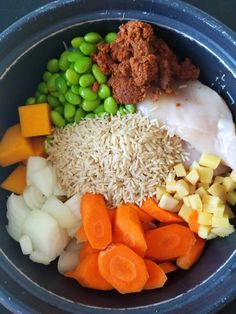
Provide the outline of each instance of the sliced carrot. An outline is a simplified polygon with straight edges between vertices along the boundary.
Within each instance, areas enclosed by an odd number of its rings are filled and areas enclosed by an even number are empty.
[[[170,262],[165,262],[158,264],[163,270],[165,273],[169,273],[174,271],[178,269],[178,268],[174,263]]]
[[[127,246],[123,244],[111,244],[107,249],[99,253],[98,264],[99,270],[104,279],[108,281],[116,290],[123,294],[128,293],[138,292],[142,290],[149,277],[148,272],[143,259]]]
[[[164,261],[169,260],[185,255],[190,248],[192,247],[196,240],[192,231],[187,227],[177,224],[171,224],[166,226],[147,231],[145,234],[145,237],[147,245],[146,257],[155,260]]]
[[[98,249],[104,249],[112,240],[112,229],[111,222],[109,217],[108,210],[105,204],[105,201],[103,196],[99,194],[85,193],[81,198],[81,212],[85,233],[92,247]]]
[[[113,209],[109,209],[108,213],[109,215],[110,220],[112,225],[113,226],[115,218],[116,210],[114,207]]]
[[[206,242],[207,241],[195,235],[196,241],[194,245],[187,251],[185,255],[182,256],[177,258],[176,262],[179,267],[186,270],[188,269],[198,260],[202,253],[204,249]]]
[[[138,206],[135,204],[131,203],[127,203],[127,205],[131,207],[137,212],[139,219],[143,222],[148,223],[153,221],[154,219],[154,218],[144,211]]]
[[[114,225],[114,237],[116,241],[125,244],[132,249],[138,254],[143,257],[147,248],[146,241],[145,243],[144,233],[136,211],[128,205],[121,205],[117,207]]]
[[[176,214],[161,208],[158,205],[152,198],[147,198],[143,203],[141,207],[141,209],[147,213],[154,218],[160,221],[161,222],[170,222],[174,223],[183,222],[183,219],[181,218]]]
[[[149,277],[144,287],[144,290],[154,289],[163,287],[166,281],[167,281],[167,277],[165,274],[165,273],[161,267],[160,267],[154,262],[150,260],[146,259],[144,259],[145,264],[149,275]]]
[[[2,182],[1,187],[11,192],[18,194],[22,194],[25,188],[26,184],[26,167],[23,165],[18,165],[18,167],[13,170],[9,176]]]
[[[198,234],[199,225],[198,222],[198,211],[194,210],[193,210],[189,216],[189,220],[188,222],[190,230],[191,230],[196,233]]]
[[[85,232],[84,227],[85,226],[81,225],[76,232],[76,238],[80,241],[86,241],[88,240]]]
[[[99,250],[92,248],[92,247],[88,241],[84,242],[81,246],[79,254],[79,259],[80,261],[84,259],[86,256],[94,253],[99,252]]]
[[[143,222],[141,223],[144,231],[155,229],[157,227],[156,224],[155,224],[152,222],[147,223]]]
[[[34,152],[34,156],[36,156],[47,157],[47,153],[45,151],[45,138],[44,136],[40,136],[38,137],[32,137],[31,141],[32,141],[33,148]]]
[[[72,278],[76,280],[84,287],[101,290],[110,290],[114,288],[100,275],[100,273],[98,267],[98,259],[99,253],[92,253],[94,254],[87,255],[79,264],[75,270],[70,272],[66,272],[64,275],[68,277]]]

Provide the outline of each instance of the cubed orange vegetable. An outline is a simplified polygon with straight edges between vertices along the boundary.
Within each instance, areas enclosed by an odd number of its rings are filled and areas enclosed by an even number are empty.
[[[30,156],[34,155],[33,145],[32,144],[31,140],[23,137],[21,133],[21,129],[19,124],[17,124],[13,126],[8,128],[3,137],[0,143],[0,165],[2,166],[6,166],[22,161],[26,159]]]
[[[45,137],[43,136],[39,136],[41,137],[34,137],[30,140],[32,140],[32,143],[34,151],[34,155],[36,156],[47,157],[47,153],[45,151]]]
[[[26,185],[26,168],[24,165],[20,165],[2,182],[1,187],[11,192],[18,194],[22,194]]]
[[[42,103],[40,104],[36,104],[18,107],[20,122],[22,134],[23,137],[31,137],[38,136],[47,135],[51,134],[51,129],[52,129],[50,120],[50,116],[49,114],[50,108],[48,104],[46,103]]]

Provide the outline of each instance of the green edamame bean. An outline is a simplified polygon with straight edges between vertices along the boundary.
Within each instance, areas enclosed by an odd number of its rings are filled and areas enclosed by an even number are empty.
[[[74,69],[70,68],[66,70],[65,75],[68,82],[72,84],[78,84],[79,82],[80,75],[79,77],[79,75]]]
[[[52,107],[56,107],[61,105],[60,101],[55,97],[50,94],[47,96],[47,100],[50,106]]]
[[[104,104],[105,111],[110,114],[115,115],[117,113],[118,107],[117,103],[113,97],[109,97],[105,99]]]
[[[105,84],[101,84],[99,88],[98,93],[99,98],[104,99],[108,98],[111,94],[111,92],[109,86],[108,86]]]
[[[93,92],[90,88],[87,87],[83,88],[85,87],[80,87],[79,92],[80,92],[80,96],[84,99],[89,101],[93,101],[93,100],[97,99],[97,93]]]
[[[105,112],[104,105],[105,104],[102,104],[100,105],[94,109],[94,113],[97,114],[101,112]]]
[[[67,90],[67,85],[66,81],[63,77],[59,76],[61,77],[56,78],[55,83],[58,93],[59,92],[63,94],[65,94]]]
[[[90,113],[86,114],[85,118],[91,118],[89,119],[95,118],[95,114],[93,113]]]
[[[26,99],[25,104],[27,105],[31,105],[36,103],[36,101],[35,97],[30,97]]]
[[[66,124],[66,123],[65,119],[60,115],[61,114],[55,111],[53,109],[50,113],[50,117],[52,122],[55,126],[60,128],[65,126]]]
[[[84,41],[84,38],[82,37],[76,37],[72,39],[71,42],[71,46],[76,49],[78,49],[83,41]]]
[[[80,47],[80,51],[84,54],[88,56],[89,56],[93,53],[96,52],[97,49],[95,44],[89,43],[84,41],[84,42],[81,43]]]
[[[104,117],[108,115],[108,113],[106,112],[100,112],[96,114],[98,117]]]
[[[80,95],[79,89],[80,91],[80,86],[78,85],[72,85],[71,88],[71,90],[74,94],[79,95]]]
[[[41,82],[38,86],[37,90],[41,93],[43,94],[47,94],[48,92],[47,84],[45,82]]]
[[[100,104],[100,99],[98,98],[95,100],[90,100],[92,101],[87,100],[83,100],[81,106],[84,111],[89,112],[95,110],[95,108],[99,106]]]
[[[124,109],[126,108],[124,106],[120,106],[118,110],[119,110],[120,115],[122,116],[126,115],[126,111]]]
[[[43,78],[44,82],[47,82],[52,75],[53,74],[47,71],[45,71],[43,75]]]
[[[93,75],[91,74],[85,74],[81,75],[81,76],[79,80],[79,83],[81,87],[87,87],[92,85],[95,81],[95,79]]]
[[[51,95],[59,99],[60,93],[57,91],[53,92],[51,92]]]
[[[70,63],[67,58],[70,52],[66,50],[66,51],[63,52],[60,57],[58,63],[58,67],[59,65],[60,70],[65,71],[70,67]]]
[[[125,109],[130,113],[135,113],[136,111],[136,106],[132,104],[125,104]]]
[[[69,103],[66,103],[64,107],[64,116],[67,120],[72,118],[75,114],[76,110],[75,106]]]
[[[80,96],[75,94],[70,90],[68,90],[65,95],[65,98],[70,104],[75,105],[79,105],[81,102],[81,98]]]
[[[59,71],[59,67],[58,60],[54,58],[54,59],[49,60],[47,64],[47,70],[52,73],[55,73]]]
[[[117,36],[117,33],[113,32],[108,32],[110,33],[106,34],[105,38],[105,42],[108,43],[113,43],[115,40]]]
[[[58,98],[61,103],[64,104],[66,101],[65,96],[62,94],[60,94]]]
[[[58,77],[59,77],[61,76],[57,73],[52,75],[51,76],[47,82],[47,87],[49,92],[53,92],[56,91],[57,87],[56,89],[56,84],[55,82]]]
[[[54,108],[54,111],[58,112],[62,117],[64,114],[64,107],[62,106],[56,106],[58,107]]]
[[[82,108],[78,108],[75,115],[74,121],[77,123],[79,123],[81,119],[85,117],[86,113],[85,112]]]
[[[84,73],[90,69],[92,65],[92,61],[90,57],[82,57],[76,61],[74,65],[74,69],[76,72],[81,74]]]
[[[100,84],[105,84],[107,82],[107,78],[102,72],[98,66],[97,64],[93,64],[92,68],[92,72],[95,78],[98,82]]]
[[[36,98],[36,103],[43,103],[47,102],[47,96],[45,94],[41,94],[40,96]]]
[[[72,63],[76,62],[78,60],[85,55],[79,51],[70,51],[67,57],[67,60]]]
[[[101,35],[95,32],[91,32],[87,33],[84,37],[84,40],[89,43],[94,43],[92,44],[96,43],[95,44],[102,40],[102,39]]]

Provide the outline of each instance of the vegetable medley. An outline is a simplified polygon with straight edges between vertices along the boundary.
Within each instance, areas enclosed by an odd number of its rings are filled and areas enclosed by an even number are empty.
[[[228,126],[234,126],[231,113],[222,98],[209,88],[197,81],[199,70],[189,59],[180,60],[163,40],[157,38],[151,26],[140,21],[131,21],[121,26],[119,33],[109,32],[104,38],[96,32],[91,32],[71,40],[71,47],[62,52],[58,59],[50,59],[34,96],[26,99],[26,105],[18,107],[19,123],[8,128],[0,141],[0,163],[2,167],[17,165],[14,171],[2,182],[1,187],[12,193],[7,199],[7,231],[12,238],[19,243],[22,252],[34,262],[47,265],[58,258],[57,264],[58,270],[65,277],[74,279],[83,287],[101,290],[115,290],[122,294],[164,287],[170,273],[180,269],[187,270],[195,264],[204,251],[207,241],[219,237],[225,237],[234,232],[234,206],[236,202],[236,170],[234,156],[224,155],[224,142],[230,139],[236,145],[235,133],[230,134]],[[205,94],[211,95],[215,103],[215,119],[224,116],[223,124],[213,130],[216,125],[203,121],[212,143],[217,142],[218,146],[210,147],[206,152],[207,142],[201,135],[202,129],[199,119],[202,104],[206,101]],[[220,141],[226,129],[228,138]],[[193,107],[195,120],[191,120]],[[196,94],[196,100],[192,101],[191,96]],[[181,126],[177,126],[181,116]],[[195,122],[197,127],[190,128]]]

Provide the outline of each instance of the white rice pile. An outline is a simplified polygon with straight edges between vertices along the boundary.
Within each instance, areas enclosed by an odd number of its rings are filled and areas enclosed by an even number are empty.
[[[54,165],[62,187],[67,193],[68,198],[78,192],[81,196],[84,192],[102,193],[110,205],[113,206],[126,202],[130,202],[140,204],[146,196],[154,197],[156,192],[156,187],[164,184],[165,180],[174,164],[181,162],[185,157],[182,147],[180,138],[175,136],[170,137],[165,129],[159,127],[157,122],[151,121],[139,114],[133,114],[122,117],[118,116],[109,118],[91,119],[87,119],[80,122],[80,124],[71,124],[62,129],[56,129],[53,135],[52,145],[48,147],[49,159]]]

